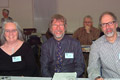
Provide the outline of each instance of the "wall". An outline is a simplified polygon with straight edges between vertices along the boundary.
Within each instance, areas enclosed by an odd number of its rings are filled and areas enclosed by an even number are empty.
[[[119,6],[120,0],[9,0],[9,4],[8,8],[10,11],[10,16],[16,21],[24,28],[28,28],[35,27],[39,33],[45,33],[47,30],[49,26],[48,25],[50,17],[54,14],[59,13],[63,15],[67,18],[68,24],[68,33],[73,33],[77,28],[82,26],[83,18],[86,15],[91,15],[93,17],[94,25],[94,26],[98,28],[98,20],[101,13],[105,11],[110,11],[114,12],[117,16],[119,21],[120,21],[120,4]],[[40,1],[37,4],[38,9],[35,10],[36,3],[34,2],[36,1]],[[0,18],[2,18],[1,10],[4,8],[0,8]],[[38,13],[34,12],[36,11],[40,11]],[[36,15],[38,16],[35,16]]]
[[[57,6],[57,0],[34,0],[34,25],[35,23],[34,27],[38,29],[36,30],[40,33],[45,33],[47,30],[49,26],[49,21],[51,16],[57,12],[57,8],[56,10]]]
[[[69,33],[73,33],[78,27],[82,27],[83,25],[83,17],[87,15],[91,15],[93,18],[94,26],[98,28],[98,25],[99,17],[101,14],[102,13],[105,11],[111,11],[118,17],[118,21],[120,21],[120,4],[119,6],[120,0],[113,0],[115,1],[111,0],[58,0],[57,4],[58,3],[57,9],[59,14],[60,13],[62,14],[67,18],[68,22],[68,31]]]
[[[7,10],[8,8],[10,12],[9,15],[11,17],[16,21],[19,23],[22,28],[29,28],[27,27],[31,28],[29,27],[34,27],[33,24],[33,0],[9,0],[9,4],[7,8]],[[0,18],[2,18],[2,12],[1,12],[3,8],[0,8]]]
[[[83,17],[87,15],[91,15],[93,18],[94,26],[98,28],[98,22],[100,14],[104,12],[105,11],[111,11],[118,17],[118,21],[120,21],[120,4],[119,6],[120,0],[44,0],[44,3],[43,0],[35,0],[33,1],[37,1],[40,3],[36,3],[40,5],[39,6],[37,10],[37,14],[41,14],[40,15],[35,17],[37,18],[36,21],[35,26],[38,30],[39,32],[44,33],[46,32],[48,28],[48,23],[51,15],[52,16],[54,14],[59,13],[63,15],[67,18],[68,26],[67,32],[69,33],[73,33],[78,27],[82,27],[83,25]],[[43,14],[45,15],[42,15]],[[46,16],[48,17],[45,17]]]

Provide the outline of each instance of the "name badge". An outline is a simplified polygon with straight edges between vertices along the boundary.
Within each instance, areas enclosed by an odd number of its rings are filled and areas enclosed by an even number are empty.
[[[16,56],[12,57],[12,62],[18,62],[22,61],[21,56]]]
[[[119,60],[120,58],[120,52],[119,54]]]
[[[68,59],[70,58],[71,59],[75,58],[74,57],[74,53],[65,53],[65,58]]]

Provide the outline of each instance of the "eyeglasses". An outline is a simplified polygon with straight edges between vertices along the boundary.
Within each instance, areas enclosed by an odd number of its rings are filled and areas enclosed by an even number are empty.
[[[14,33],[18,30],[16,29],[12,29],[14,30],[5,30],[6,33],[10,33],[10,32]]]
[[[93,22],[83,22],[89,24]]]
[[[59,26],[60,27],[64,27],[64,24],[56,25],[58,24],[54,24],[51,26],[55,27]]]
[[[103,27],[106,27],[107,25],[111,26],[117,21],[110,21],[112,22],[104,23],[100,24],[102,28]]]

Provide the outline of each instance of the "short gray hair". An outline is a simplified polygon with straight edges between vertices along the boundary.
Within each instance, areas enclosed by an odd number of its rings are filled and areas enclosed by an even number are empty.
[[[99,20],[99,26],[101,26],[101,20],[104,15],[106,15],[106,14],[111,16],[115,22],[117,22],[117,18],[114,13],[110,12],[103,12],[100,17]]]
[[[18,40],[24,41],[24,37],[23,32],[21,28],[18,24],[18,23],[12,20],[8,20],[4,22],[3,21],[2,28],[0,36],[0,42],[2,46],[6,41],[6,39],[4,35],[5,33],[5,25],[8,23],[13,23],[17,26],[16,27],[18,34]]]
[[[92,17],[89,15],[88,15],[84,17],[84,22],[86,18],[90,18],[92,22]]]

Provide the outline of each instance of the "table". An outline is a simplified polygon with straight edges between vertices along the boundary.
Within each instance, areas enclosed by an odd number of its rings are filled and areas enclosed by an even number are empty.
[[[90,49],[90,45],[81,45],[82,51],[83,51],[83,55],[85,60],[85,66],[86,64],[85,68],[85,72],[83,76],[85,78],[89,77],[88,76],[87,70],[89,57]]]
[[[17,77],[9,76],[5,76],[8,78],[4,79],[0,79],[1,80],[52,80],[52,78],[50,77]],[[87,78],[78,78],[75,80],[90,80]],[[110,78],[112,79],[103,79],[106,80],[120,80],[120,79],[116,79]],[[0,78],[2,77],[4,76],[0,76]]]
[[[84,52],[90,52],[90,45],[81,45],[83,53]]]

